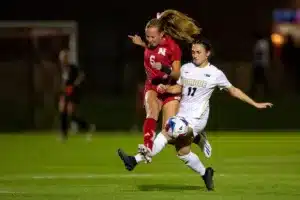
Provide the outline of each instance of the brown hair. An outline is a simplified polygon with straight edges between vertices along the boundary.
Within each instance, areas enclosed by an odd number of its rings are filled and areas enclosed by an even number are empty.
[[[210,40],[204,39],[198,39],[194,40],[192,44],[198,44],[203,46],[206,51],[212,51],[212,46],[210,42],[208,41]]]
[[[171,36],[172,38],[183,41],[188,41],[186,42],[191,43],[194,41],[193,36],[200,34],[201,30],[195,23],[193,19],[178,11],[169,9],[160,14],[160,16],[157,20],[156,18],[151,20],[147,23],[146,28],[154,27],[158,27],[159,31],[162,31]]]

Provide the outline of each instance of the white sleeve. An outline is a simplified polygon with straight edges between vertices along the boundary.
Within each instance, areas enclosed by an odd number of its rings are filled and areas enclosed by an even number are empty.
[[[180,85],[182,85],[182,79],[183,69],[185,65],[183,65],[180,70],[180,75],[178,81],[177,79],[177,84]]]
[[[219,88],[220,90],[228,88],[230,88],[232,85],[228,80],[225,74],[221,71],[220,70],[219,77],[218,75],[216,82],[217,80],[217,84],[216,84]]]

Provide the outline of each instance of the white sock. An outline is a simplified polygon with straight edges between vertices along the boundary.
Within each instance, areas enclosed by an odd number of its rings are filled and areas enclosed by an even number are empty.
[[[167,144],[168,142],[167,138],[160,132],[156,137],[154,141],[153,147],[152,150],[152,157],[161,152]]]
[[[139,153],[134,156],[137,163],[139,163],[143,161],[144,161],[144,157]]]
[[[198,173],[202,176],[205,174],[205,168],[204,166],[197,155],[192,152],[189,153],[189,154],[182,156],[177,156],[184,162],[185,162],[186,165],[194,171]]]
[[[152,153],[151,155],[152,157],[161,152],[164,148],[168,142],[167,138],[160,132],[156,137],[153,144]],[[139,153],[134,156],[137,163],[139,163],[143,161],[145,161],[144,156],[143,156]]]

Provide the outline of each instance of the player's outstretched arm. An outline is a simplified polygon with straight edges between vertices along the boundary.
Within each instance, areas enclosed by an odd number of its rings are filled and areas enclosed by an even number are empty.
[[[172,70],[170,74],[170,75],[173,79],[178,80],[180,76],[181,61],[174,61],[172,64]]]
[[[265,102],[259,103],[255,101],[246,94],[241,90],[240,89],[233,86],[232,86],[228,88],[227,87],[227,91],[231,94],[230,95],[243,101],[259,109],[269,108],[273,106],[273,104],[268,102]]]
[[[145,48],[147,47],[146,43],[142,40],[140,36],[136,35],[132,36],[133,35],[129,35],[127,36],[131,39],[133,43],[139,46],[141,46]]]
[[[163,72],[174,79],[174,80],[178,80],[180,76],[181,61],[174,61],[172,64],[172,70],[170,67],[166,66],[163,65],[159,62],[154,63],[152,67],[155,69],[159,70]]]
[[[168,86],[166,87],[166,91],[167,93],[176,94],[181,94],[182,92],[182,86],[177,84],[176,85]]]

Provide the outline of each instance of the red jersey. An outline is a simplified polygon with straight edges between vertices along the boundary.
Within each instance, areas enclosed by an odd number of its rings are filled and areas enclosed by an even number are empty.
[[[147,79],[146,84],[151,84],[151,80],[154,78],[161,78],[165,77],[166,74],[158,70],[153,68],[152,65],[157,62],[159,62],[164,66],[168,66],[172,69],[172,63],[175,61],[180,61],[181,59],[181,50],[179,46],[171,37],[167,36],[166,36],[158,46],[152,49],[148,48],[145,49],[144,54],[144,62],[145,70],[147,75]]]

